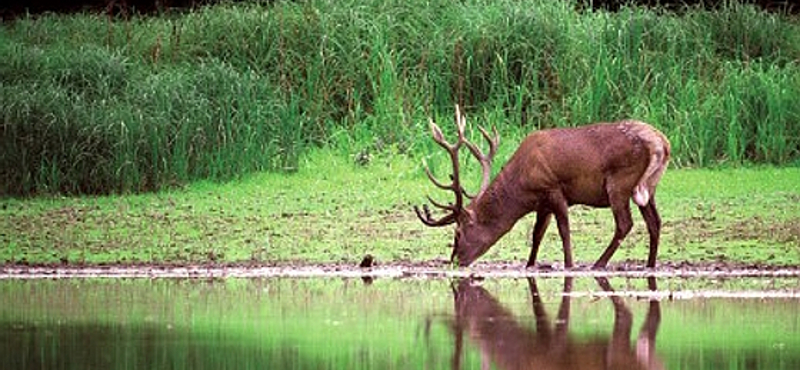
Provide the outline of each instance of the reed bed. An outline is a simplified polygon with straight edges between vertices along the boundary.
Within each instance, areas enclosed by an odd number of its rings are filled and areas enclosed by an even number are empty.
[[[617,12],[591,11],[575,2],[538,0],[478,0],[429,2],[418,0],[311,0],[307,1],[223,4],[158,15],[111,18],[99,14],[47,15],[20,19],[0,27],[0,195],[121,193],[151,191],[202,179],[226,180],[256,171],[294,171],[303,153],[315,147],[329,147],[364,164],[377,152],[430,157],[437,151],[427,135],[427,117],[450,122],[454,102],[464,106],[472,122],[497,126],[508,145],[532,130],[633,117],[657,125],[672,140],[675,166],[703,166],[757,164],[796,165],[800,156],[800,21],[792,16],[766,12],[733,2],[714,10],[687,8],[677,12],[631,6]]]

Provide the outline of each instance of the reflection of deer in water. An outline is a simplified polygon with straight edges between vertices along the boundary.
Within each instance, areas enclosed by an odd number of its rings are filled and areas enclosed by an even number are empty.
[[[454,291],[455,299],[456,322],[454,326],[456,346],[452,364],[454,369],[460,368],[463,332],[467,333],[471,341],[479,348],[484,368],[489,368],[489,359],[499,369],[662,369],[663,365],[655,355],[655,337],[660,321],[660,306],[657,300],[650,300],[646,318],[635,346],[631,347],[630,338],[632,326],[632,314],[621,297],[614,295],[610,297],[615,313],[613,331],[610,338],[575,339],[568,336],[572,278],[566,277],[564,285],[564,291],[555,325],[551,326],[534,279],[530,278],[529,283],[536,326],[535,330],[520,324],[509,311],[484,289],[469,280],[461,280]],[[596,278],[602,289],[607,292],[614,292],[606,278]],[[655,279],[649,278],[650,289],[655,289]]]

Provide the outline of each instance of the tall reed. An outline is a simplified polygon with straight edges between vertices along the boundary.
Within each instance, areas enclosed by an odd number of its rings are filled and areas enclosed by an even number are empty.
[[[465,106],[471,121],[497,125],[509,143],[531,130],[632,117],[653,123],[672,139],[676,165],[698,166],[755,163],[792,164],[800,158],[800,106],[793,102],[800,94],[800,24],[793,18],[734,3],[713,11],[689,7],[678,13],[632,6],[614,13],[587,10],[570,1],[521,0],[411,1],[314,0],[303,2],[243,3],[208,6],[184,13],[113,19],[94,14],[50,15],[19,20],[0,27],[0,179],[0,194],[143,192],[199,179],[225,180],[253,171],[295,169],[302,152],[313,146],[330,146],[350,156],[390,150],[411,155],[437,156],[427,136],[427,117],[449,120],[454,102]]]

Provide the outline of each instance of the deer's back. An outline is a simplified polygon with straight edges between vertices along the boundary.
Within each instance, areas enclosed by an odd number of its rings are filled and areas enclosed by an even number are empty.
[[[655,140],[660,134],[648,125],[634,121],[623,121],[616,123],[602,123],[573,128],[563,128],[537,131],[529,135],[522,143],[510,162],[533,191],[560,190],[567,197],[570,204],[584,204],[596,206],[608,206],[608,197],[606,187],[608,181],[615,181],[615,186],[623,191],[631,191],[647,167],[650,159],[646,140]]]

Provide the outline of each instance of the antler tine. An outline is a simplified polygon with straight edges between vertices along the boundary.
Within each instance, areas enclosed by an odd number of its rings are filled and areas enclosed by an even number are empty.
[[[453,186],[451,183],[450,185],[444,184],[438,181],[432,173],[426,162],[423,159],[424,169],[425,171],[427,176],[432,183],[437,187],[444,190],[453,190]]]
[[[444,210],[448,210],[452,212],[456,212],[457,210],[455,206],[451,204],[447,204],[447,205],[440,203],[436,201],[429,196],[426,196],[429,202],[436,207]]]
[[[461,113],[460,108],[458,104],[456,104],[455,107],[456,122],[458,134],[459,142],[466,142],[464,131],[465,133],[466,121],[466,116]]]
[[[484,154],[474,143],[464,140],[464,144],[468,147],[471,152],[481,164],[483,176],[480,190],[477,195],[478,197],[487,189],[491,179],[491,168],[493,159],[496,154],[499,143],[499,135],[496,127],[493,127],[493,135],[490,135],[484,128],[479,126],[478,128],[482,135],[489,145],[489,149],[488,154]]]
[[[447,151],[451,155],[456,154],[462,143],[461,140],[452,145],[445,139],[443,134],[441,130],[437,124],[432,120],[434,119],[429,118],[429,124],[432,134],[434,141]]]
[[[421,212],[418,206],[414,206],[414,210],[421,222],[428,226],[434,227],[443,226],[454,223],[456,220],[456,213],[451,213],[446,215],[440,219],[437,220],[432,218],[429,207],[424,204]]]
[[[464,196],[471,200],[473,200],[476,196],[477,195],[470,194],[462,187],[461,191]]]
[[[497,151],[499,144],[500,138],[496,126],[493,126],[492,131],[491,137],[484,128],[479,126],[478,128],[481,133],[485,139],[489,144],[489,152],[488,157],[493,158]]]

